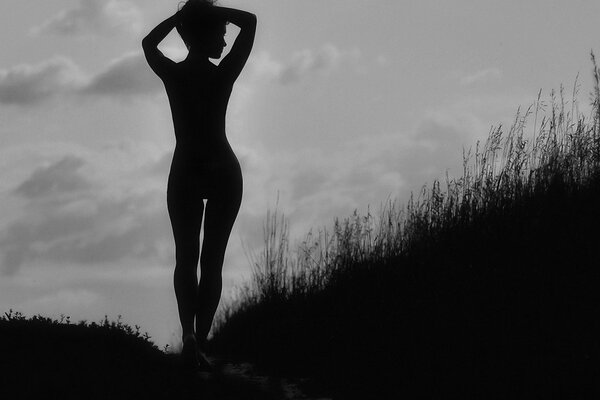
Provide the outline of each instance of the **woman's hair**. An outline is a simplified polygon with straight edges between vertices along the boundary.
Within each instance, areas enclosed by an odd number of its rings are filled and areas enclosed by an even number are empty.
[[[227,21],[219,19],[215,19],[210,13],[207,13],[207,8],[215,6],[216,0],[187,0],[179,9],[178,15],[179,20],[176,26],[177,31],[188,48],[199,38],[206,36],[210,36],[222,32]]]

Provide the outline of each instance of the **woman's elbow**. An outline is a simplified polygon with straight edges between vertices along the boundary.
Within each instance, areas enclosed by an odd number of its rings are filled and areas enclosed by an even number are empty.
[[[155,45],[149,37],[150,36],[147,36],[143,38],[141,43],[142,45],[143,50],[146,51],[154,47],[155,47]]]
[[[248,12],[247,11],[246,21],[246,25],[249,27],[256,27],[257,21],[257,17],[255,14]]]

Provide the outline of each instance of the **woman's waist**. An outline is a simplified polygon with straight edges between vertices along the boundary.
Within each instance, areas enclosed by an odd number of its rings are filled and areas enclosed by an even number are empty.
[[[195,119],[193,121],[180,121],[174,120],[174,130],[175,136],[179,139],[207,139],[211,140],[225,138],[226,136],[226,131],[224,122],[215,121],[203,119],[201,118],[200,122]]]
[[[177,148],[193,151],[210,151],[229,148],[230,146],[225,133],[213,133],[209,134],[200,132],[193,134],[189,133],[175,132],[176,146]]]
[[[224,155],[233,154],[233,151],[227,139],[224,135],[220,136],[191,136],[188,135],[184,136],[176,136],[176,140],[175,151],[184,154],[192,156],[198,155],[208,157],[212,155]]]
[[[173,156],[172,169],[179,166],[186,168],[215,169],[220,169],[239,168],[239,163],[237,157],[229,145],[227,148],[206,150],[190,149],[186,147],[176,146]]]

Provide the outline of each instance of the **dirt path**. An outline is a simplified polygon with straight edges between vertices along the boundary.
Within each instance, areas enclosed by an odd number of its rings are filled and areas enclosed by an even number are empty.
[[[192,386],[201,398],[220,400],[224,399],[297,400],[325,400],[327,397],[311,397],[304,393],[301,388],[303,380],[269,376],[261,373],[249,363],[237,363],[211,358],[210,360],[215,369],[214,373],[199,372],[193,378],[197,384]]]

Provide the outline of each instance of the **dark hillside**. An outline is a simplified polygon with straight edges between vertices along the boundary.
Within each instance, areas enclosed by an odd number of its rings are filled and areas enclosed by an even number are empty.
[[[540,100],[524,112],[518,111],[513,126],[493,128],[484,146],[477,145],[474,156],[465,151],[463,177],[447,181],[445,190],[437,181],[401,210],[391,202],[374,222],[369,212],[365,218],[355,214],[341,223],[337,220],[332,232],[310,233],[295,253],[289,252],[286,221],[272,214],[267,217],[264,252],[254,259],[254,281],[239,301],[224,311],[211,344],[216,351],[251,360],[278,372],[312,377],[317,392],[325,391],[335,398],[452,398],[586,398],[600,394],[600,252],[600,107],[599,70],[594,66],[593,111],[591,117],[571,114],[577,109],[575,98],[571,104],[552,92],[550,105]],[[531,139],[524,133],[534,131]]]
[[[411,253],[396,257],[378,265],[368,265],[351,275],[341,277],[326,291],[310,298],[295,298],[284,304],[264,302],[250,306],[242,313],[233,315],[213,341],[214,347],[290,373],[313,376],[328,391],[341,397],[396,393],[446,396],[454,393],[484,398],[527,395],[534,397],[584,397],[592,390],[600,394],[600,319],[600,263],[598,259],[600,212],[600,182],[591,182],[588,188],[572,193],[556,188],[545,195],[524,199],[508,211],[483,217],[469,225],[439,234],[435,239],[412,249]]]

